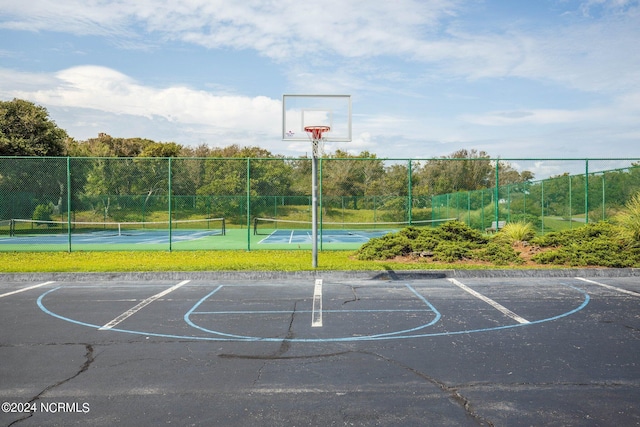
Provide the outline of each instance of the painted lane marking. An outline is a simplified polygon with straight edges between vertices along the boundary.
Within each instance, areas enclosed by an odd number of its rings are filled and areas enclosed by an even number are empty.
[[[312,327],[323,327],[322,312],[322,291],[323,279],[316,279],[315,281],[313,301],[312,310]]]
[[[107,330],[111,329],[137,312],[151,303],[190,282],[190,280],[185,280],[165,290],[142,301],[138,304],[99,328],[99,330]]]
[[[0,298],[1,298],[12,295],[27,291],[33,289],[48,285],[56,282],[52,281],[48,281],[43,283],[42,283],[24,288],[10,292],[2,294],[0,294]]]
[[[635,292],[605,284],[598,282],[579,277],[576,277],[576,279],[589,283],[593,284],[612,290],[630,295],[638,297],[640,297],[640,293]]]
[[[462,283],[455,279],[449,278],[447,280],[477,298],[485,302],[495,308],[502,313],[512,319],[522,324],[526,324],[531,323],[527,320],[520,316],[493,300],[487,297],[468,287]]]

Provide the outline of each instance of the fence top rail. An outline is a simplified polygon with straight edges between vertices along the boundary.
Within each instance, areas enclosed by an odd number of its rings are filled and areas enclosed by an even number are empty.
[[[640,161],[640,157],[615,157],[549,158],[518,157],[516,158],[488,157],[466,158],[429,157],[419,158],[399,158],[377,157],[323,157],[322,160],[347,160],[351,161],[356,160],[370,161],[374,160],[379,161],[488,161],[583,161]],[[311,157],[287,157],[283,156],[265,157],[143,157],[83,156],[79,157],[65,156],[0,156],[0,160],[9,159],[21,159],[44,160],[50,159],[95,160],[113,160],[117,159],[128,160],[223,160],[241,160],[245,161],[250,160],[292,161],[307,160],[311,160]]]

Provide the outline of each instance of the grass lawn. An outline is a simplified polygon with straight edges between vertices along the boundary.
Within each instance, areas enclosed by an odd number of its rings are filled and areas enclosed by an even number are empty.
[[[0,273],[63,272],[128,272],[137,271],[141,272],[164,271],[298,271],[313,270],[311,251],[301,250],[274,251],[260,250],[251,252],[235,250],[236,251],[184,251],[164,252],[160,251],[110,252],[18,252],[0,253]],[[457,264],[415,262],[411,263],[390,260],[380,261],[363,261],[355,259],[352,251],[321,251],[318,257],[318,270],[370,270],[449,269],[486,269],[492,267],[482,266],[469,266]]]

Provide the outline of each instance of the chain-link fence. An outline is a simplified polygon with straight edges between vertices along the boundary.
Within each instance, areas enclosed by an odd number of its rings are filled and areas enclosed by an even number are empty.
[[[37,250],[54,251],[95,250],[306,249],[311,247],[310,235],[312,215],[311,159],[267,158],[10,158],[0,158],[0,251]],[[434,226],[445,220],[456,219],[482,231],[492,231],[507,222],[530,221],[541,234],[613,218],[640,189],[640,159],[406,159],[324,158],[319,161],[319,236],[321,249],[354,249],[371,237],[407,226]]]

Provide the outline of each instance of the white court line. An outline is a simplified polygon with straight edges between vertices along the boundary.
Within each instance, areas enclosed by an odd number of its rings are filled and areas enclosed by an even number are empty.
[[[31,286],[3,294],[0,294],[0,298],[12,295],[26,291],[44,286],[45,286],[56,282],[52,281],[49,281],[43,283]]]
[[[460,288],[465,291],[479,299],[487,303],[502,313],[511,318],[519,323],[524,324],[530,323],[528,320],[518,315],[500,304],[489,298],[468,287],[462,283],[452,278],[447,279],[452,283]]]
[[[322,289],[323,279],[316,279],[314,289],[313,303],[312,310],[312,327],[323,327],[322,314]]]
[[[576,277],[576,279],[603,287],[619,292],[627,294],[638,297],[640,297],[640,293],[635,292],[605,284],[598,282],[579,277]]]
[[[179,288],[189,282],[191,280],[185,280],[165,290],[142,301],[138,304],[107,323],[103,326],[98,329],[101,330],[108,330],[112,328],[131,316],[146,306],[158,299],[162,297]]]

